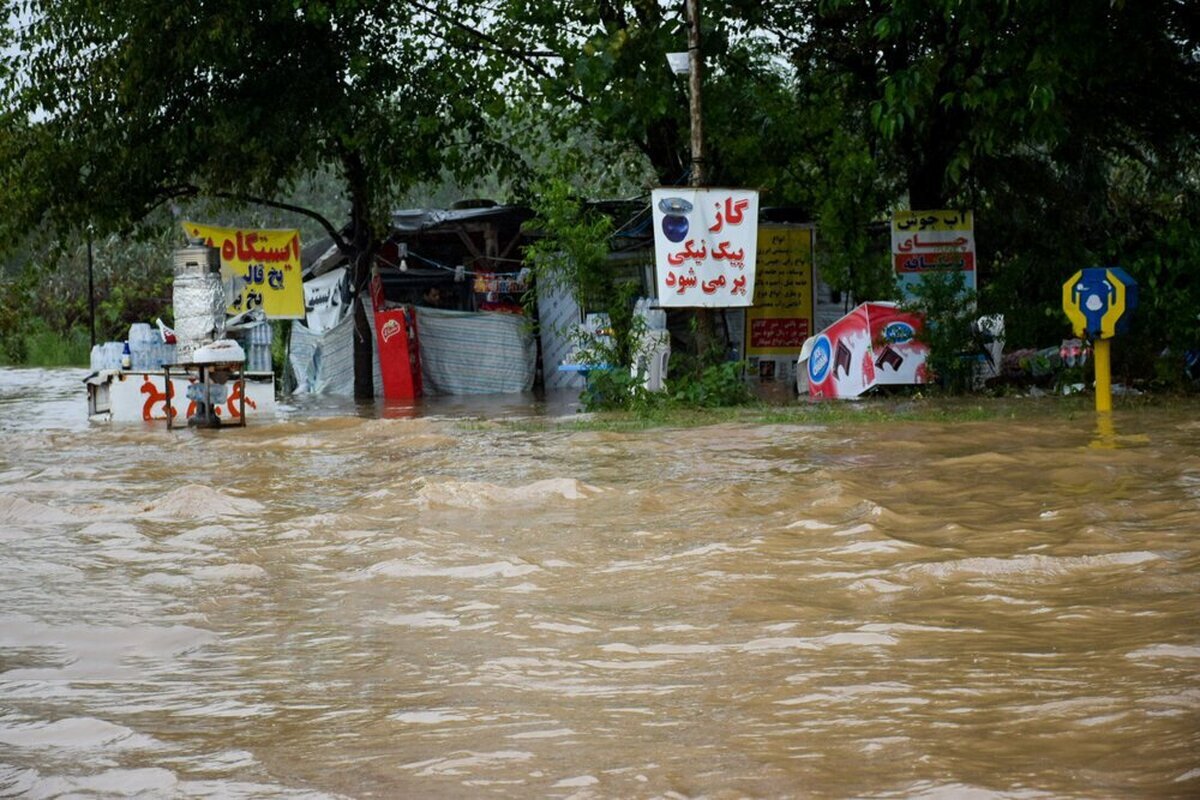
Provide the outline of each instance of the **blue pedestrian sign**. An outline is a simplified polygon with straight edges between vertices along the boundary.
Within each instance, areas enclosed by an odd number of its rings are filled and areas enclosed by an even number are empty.
[[[1123,270],[1117,267],[1089,268],[1078,271],[1063,286],[1063,308],[1070,320],[1076,336],[1086,336],[1093,340],[1111,338],[1126,331],[1137,304],[1138,295],[1136,282]]]

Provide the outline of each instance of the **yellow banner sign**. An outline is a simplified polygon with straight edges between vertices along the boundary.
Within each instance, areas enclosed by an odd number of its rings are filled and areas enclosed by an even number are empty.
[[[183,221],[185,234],[220,250],[222,280],[233,290],[227,295],[233,298],[227,309],[228,313],[235,314],[261,307],[269,318],[303,318],[305,313],[301,269],[301,252],[299,230],[267,230],[218,227]]]
[[[814,269],[812,228],[777,224],[759,226],[757,250],[758,255],[757,274],[753,306],[746,311],[746,356],[797,356],[806,338],[812,335],[815,321],[814,306]]]

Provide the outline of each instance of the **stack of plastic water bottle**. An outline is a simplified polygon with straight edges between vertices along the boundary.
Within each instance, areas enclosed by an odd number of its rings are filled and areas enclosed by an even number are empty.
[[[130,349],[131,367],[132,371],[159,370],[166,364],[175,363],[175,345],[165,343],[160,333],[147,323],[134,323],[130,328],[128,341]]]
[[[108,342],[96,345],[91,349],[90,366],[93,371],[112,370],[122,369],[122,358],[127,346],[130,362],[127,371],[158,371],[165,365],[176,363],[175,346],[164,342],[161,334],[146,323],[135,323],[130,327],[128,339],[124,342]]]
[[[246,371],[251,372],[272,372],[272,364],[271,348],[272,340],[272,325],[265,320],[260,323],[249,328],[246,335],[247,349]]]
[[[124,346],[123,342],[106,342],[106,343],[94,345],[91,351],[90,362],[91,370],[95,372],[106,370],[120,370]]]

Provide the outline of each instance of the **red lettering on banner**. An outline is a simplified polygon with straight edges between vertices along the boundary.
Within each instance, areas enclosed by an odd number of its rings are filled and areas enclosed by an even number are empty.
[[[751,320],[750,341],[750,347],[757,348],[798,348],[802,346],[804,341],[809,335],[808,320],[803,318],[764,318]]]

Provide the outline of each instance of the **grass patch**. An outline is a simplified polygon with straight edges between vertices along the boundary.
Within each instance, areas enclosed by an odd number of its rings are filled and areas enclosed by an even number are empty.
[[[737,407],[706,409],[666,408],[644,414],[614,411],[582,414],[574,418],[496,420],[489,424],[530,432],[636,432],[657,428],[694,428],[721,424],[823,426],[874,426],[898,422],[952,424],[1006,420],[1058,418],[1069,420],[1095,413],[1093,396],[993,397],[929,397],[915,394],[908,396],[875,397],[854,401],[797,402],[786,405],[760,403]],[[1197,399],[1177,396],[1145,395],[1113,398],[1116,412],[1180,404],[1197,405]]]
[[[86,367],[90,362],[90,347],[89,334],[76,328],[65,333],[41,330],[15,335],[19,340],[7,343],[1,355],[7,356],[6,360],[10,365],[36,367]]]

